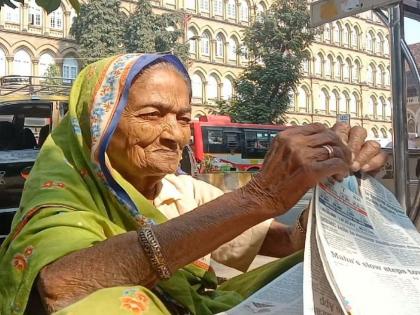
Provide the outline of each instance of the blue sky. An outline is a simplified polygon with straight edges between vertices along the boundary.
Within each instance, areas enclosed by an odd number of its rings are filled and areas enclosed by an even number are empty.
[[[408,44],[412,44],[420,42],[420,22],[411,19],[405,18],[405,26],[404,24],[405,30],[404,28],[405,34],[405,38]]]

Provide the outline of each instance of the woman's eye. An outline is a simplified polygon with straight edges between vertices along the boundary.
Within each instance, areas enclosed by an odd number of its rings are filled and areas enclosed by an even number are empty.
[[[139,117],[143,118],[141,119],[150,120],[154,120],[160,118],[160,113],[156,111],[156,112],[145,113],[139,114]]]
[[[178,120],[180,123],[185,124],[189,124],[191,121],[190,117],[179,117]]]

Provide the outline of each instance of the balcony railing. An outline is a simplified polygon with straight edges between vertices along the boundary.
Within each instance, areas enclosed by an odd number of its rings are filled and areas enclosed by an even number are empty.
[[[71,87],[73,83],[74,79],[70,79],[59,77],[53,77],[49,78],[40,76],[31,76],[11,75],[0,77],[0,96],[5,96],[13,94],[40,95],[69,95]]]

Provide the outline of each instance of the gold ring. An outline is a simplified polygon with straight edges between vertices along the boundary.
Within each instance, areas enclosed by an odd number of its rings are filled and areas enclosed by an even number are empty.
[[[334,150],[332,146],[328,145],[323,145],[325,146],[321,146],[326,149],[328,153],[328,159],[330,159],[334,157]]]

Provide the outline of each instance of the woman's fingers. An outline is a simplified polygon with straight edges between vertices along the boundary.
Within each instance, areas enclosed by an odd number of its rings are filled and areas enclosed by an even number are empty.
[[[352,170],[356,172],[357,171],[361,170],[365,171],[365,167],[367,164],[369,169],[370,168],[371,160],[375,157],[381,152],[381,148],[379,143],[375,141],[369,140],[371,141],[366,141],[362,146],[352,165]]]
[[[362,166],[361,170],[364,172],[366,172],[379,171],[382,166],[385,165],[386,162],[388,158],[388,156],[384,151],[380,151],[377,155],[370,159],[366,164]]]
[[[332,129],[343,142],[343,143],[347,144],[349,139],[350,126],[348,124],[344,123],[336,123],[332,128]]]
[[[349,137],[348,146],[352,153],[352,161],[353,159],[352,169],[353,171],[357,171],[361,168],[362,164],[358,160],[359,155],[362,148],[364,146],[367,135],[367,134],[366,130],[362,127],[358,126],[352,127],[349,133]]]

